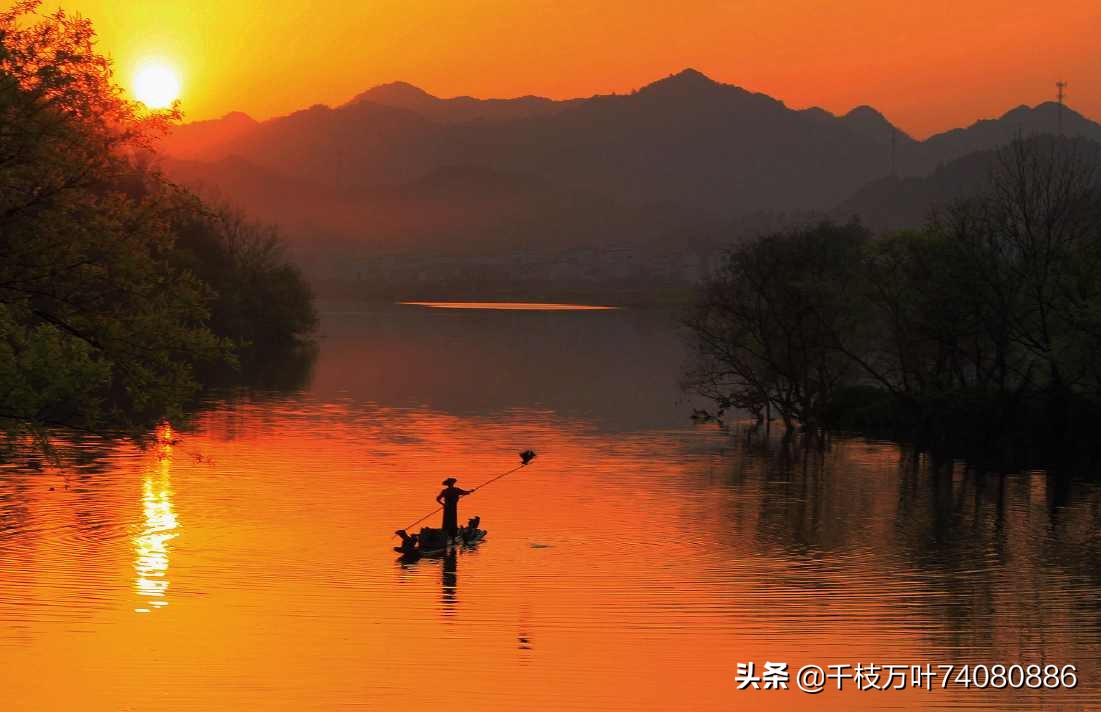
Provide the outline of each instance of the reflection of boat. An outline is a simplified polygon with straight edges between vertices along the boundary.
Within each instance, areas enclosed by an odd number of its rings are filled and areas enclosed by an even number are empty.
[[[460,527],[455,537],[448,537],[444,530],[439,528],[423,527],[418,534],[408,535],[404,530],[397,532],[403,539],[401,546],[395,546],[394,550],[402,555],[402,559],[415,559],[426,556],[440,556],[454,550],[458,547],[475,545],[484,539],[487,531],[478,527],[479,518],[473,518],[468,526]]]

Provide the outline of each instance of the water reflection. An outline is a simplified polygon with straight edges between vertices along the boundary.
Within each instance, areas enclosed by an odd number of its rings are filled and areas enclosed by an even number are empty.
[[[850,624],[870,613],[887,621],[906,610],[906,627],[919,620],[932,654],[967,657],[979,654],[1000,660],[1094,660],[1100,639],[1095,627],[1081,628],[1083,620],[1101,620],[1101,600],[1092,594],[1099,582],[1101,543],[1096,535],[1101,509],[1101,489],[1054,472],[990,473],[956,461],[941,461],[891,443],[839,440],[824,448],[802,448],[802,443],[735,433],[740,443],[729,455],[728,481],[734,495],[726,504],[735,539],[753,542],[746,553],[785,564],[784,572],[761,580],[757,586],[784,607],[806,595],[841,606]],[[811,617],[814,625],[823,625],[831,616],[824,610]]]
[[[443,555],[417,558],[398,557],[397,563],[402,572],[401,581],[411,580],[418,570],[423,566],[440,567],[440,609],[443,616],[450,617],[455,614],[458,601],[458,560],[460,552],[460,547],[449,548]],[[463,553],[467,554],[472,553],[473,549],[462,548]]]
[[[458,553],[456,549],[451,549],[444,556],[441,569],[441,602],[444,615],[452,615],[457,601],[457,592],[458,582],[457,565]]]
[[[142,603],[133,610],[139,613],[148,613],[157,608],[167,606],[166,593],[169,586],[168,572],[170,551],[168,543],[178,535],[178,521],[173,507],[171,481],[172,450],[173,446],[171,429],[164,429],[158,434],[159,448],[156,470],[146,475],[143,482],[142,506],[144,519],[142,532],[134,538],[134,552],[135,590]]]
[[[509,409],[537,408],[584,420],[614,433],[649,428],[685,427],[691,410],[677,384],[684,351],[671,313],[639,310],[545,311],[414,308],[403,306],[366,308],[325,321],[324,355],[318,363],[311,393],[330,401],[360,400],[397,408],[426,406],[449,414],[491,417]]]
[[[480,712],[587,712],[758,709],[1101,709],[1101,485],[1047,471],[997,474],[914,455],[896,444],[837,438],[827,449],[804,449],[797,439],[684,425],[679,406],[661,399],[679,364],[648,331],[660,328],[633,311],[580,313],[446,311],[409,308],[331,322],[313,391],[280,398],[241,398],[209,409],[154,463],[148,451],[119,446],[93,468],[0,473],[0,709],[112,712],[152,699],[166,712],[224,709],[476,709]],[[738,661],[791,663],[1062,663],[1078,665],[1080,688],[1072,691],[908,690],[877,694],[738,693],[732,681]],[[501,473],[521,446],[543,453],[533,466],[470,499],[492,534],[477,550],[401,566],[394,562],[392,531],[422,510],[446,473]],[[426,665],[455,659],[462,670],[445,685],[431,684]],[[134,615],[135,599],[154,615]]]

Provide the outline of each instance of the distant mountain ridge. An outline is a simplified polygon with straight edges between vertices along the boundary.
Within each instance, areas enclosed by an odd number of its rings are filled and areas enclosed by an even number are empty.
[[[1079,136],[1095,141],[1101,141],[1101,125],[1080,114],[1067,106],[1061,106],[1055,102],[1045,102],[1033,107],[1021,105],[1010,110],[996,119],[981,119],[967,127],[954,129],[931,136],[922,143],[926,148],[930,158],[937,157],[938,161],[946,161],[977,151],[989,149],[1009,142],[1018,136],[1036,133],[1057,133],[1061,124],[1063,134],[1070,137]],[[920,169],[918,173],[928,172]]]
[[[404,81],[375,86],[336,108],[319,105],[259,123],[240,113],[179,127],[161,146],[173,158],[214,161],[233,154],[263,167],[339,188],[357,189],[408,182],[446,166],[477,165],[504,173],[536,175],[563,187],[595,191],[638,203],[672,200],[719,215],[765,208],[826,208],[868,182],[895,173],[905,176],[924,175],[946,161],[1003,143],[1019,132],[1055,131],[1060,107],[1052,103],[1014,109],[999,117],[916,141],[870,106],[860,106],[839,117],[818,108],[793,110],[777,99],[713,80],[690,68],[629,93],[560,101],[531,96],[510,99],[438,98]],[[1063,129],[1068,134],[1101,138],[1101,126],[1063,106]]]
[[[919,228],[927,224],[934,213],[948,207],[954,202],[977,194],[987,189],[998,165],[999,158],[997,149],[981,149],[940,165],[926,176],[886,177],[870,182],[836,207],[830,216],[842,222],[856,217],[874,231],[880,233],[896,230]],[[1076,145],[1063,147],[1075,152],[1077,156],[1101,156],[1101,142],[1082,137],[1072,139],[1047,136],[1052,145],[1061,141],[1072,142]]]
[[[483,120],[494,121],[535,117],[556,113],[578,100],[557,101],[537,96],[527,96],[510,99],[479,99],[467,96],[462,96],[444,99],[436,97],[413,85],[400,81],[376,86],[358,95],[343,106],[348,106],[366,102],[413,111],[433,120],[448,123]]]
[[[965,156],[993,148],[1021,134],[1055,133],[1061,121],[1064,134],[1101,141],[1101,125],[1053,102],[1014,109],[998,117],[916,141],[871,106],[859,106],[839,116],[819,108],[793,109],[771,96],[715,81],[689,68],[625,94],[610,94],[562,101],[530,96],[511,99],[439,98],[403,81],[375,86],[337,107],[319,105],[260,122],[240,113],[178,127],[160,144],[167,173],[245,206],[252,215],[281,224],[293,242],[357,244],[367,249],[435,250],[473,255],[517,251],[546,253],[581,246],[658,245],[738,222],[741,216],[766,213],[829,214],[851,208],[877,214],[874,222],[894,225],[890,210],[917,210],[925,199],[909,201],[883,192],[888,184],[935,192],[930,183],[912,183]]]
[[[174,158],[188,160],[205,159],[209,160],[221,157],[228,153],[227,149],[234,140],[248,135],[259,127],[261,123],[242,112],[232,112],[218,119],[187,123],[174,128],[170,134],[161,140],[159,147],[162,152]]]

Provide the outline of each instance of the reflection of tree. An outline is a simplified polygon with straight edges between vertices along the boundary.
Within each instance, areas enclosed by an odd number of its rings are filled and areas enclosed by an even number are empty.
[[[855,545],[860,535],[860,521],[875,510],[871,491],[841,492],[833,480],[837,453],[826,441],[808,442],[810,436],[780,429],[770,430],[738,427],[734,430],[740,452],[734,460],[732,478],[756,490],[756,516],[754,537],[766,548],[777,547],[788,555],[801,556],[844,549]]]
[[[223,376],[220,384],[209,389],[205,398],[192,402],[177,420],[183,428],[207,413],[232,410],[238,405],[261,406],[282,400],[307,388],[312,378],[318,352],[316,344],[303,344],[296,348],[274,353],[261,366],[238,373],[234,381]],[[135,443],[142,447],[160,447],[151,435],[139,433],[121,433],[115,436],[89,433],[58,427],[50,432],[47,448],[44,452],[40,445],[20,436],[7,438],[0,432],[0,462],[16,462],[22,470],[40,469],[50,464],[89,474],[108,471],[114,466],[110,459],[124,443]]]
[[[1000,659],[1074,659],[1082,642],[1081,628],[1092,629],[1101,613],[1101,601],[1079,594],[1101,587],[1101,543],[1095,535],[1101,512],[1101,487],[1058,473],[993,473],[957,462],[938,460],[897,445],[838,439],[824,447],[804,448],[801,442],[734,429],[729,520],[734,531],[721,534],[732,542],[751,540],[753,553],[784,563],[761,585],[837,593],[846,601],[848,590],[873,591],[887,606],[888,623],[925,631],[936,650],[983,651]]]
[[[991,576],[976,576],[975,571],[986,566],[1004,565],[1006,559],[1005,510],[1005,477],[990,477],[947,462],[930,461],[920,457],[910,457],[899,465],[898,510],[895,522],[895,556],[929,577],[935,577],[938,587],[951,591],[951,596],[927,599],[930,614],[947,622],[953,639],[945,642],[955,647],[989,643],[993,630],[993,603],[999,583]]]
[[[32,478],[21,476],[20,472],[0,470],[0,545],[9,539],[14,540],[21,536],[25,536],[24,531],[32,513],[31,500],[33,493],[33,482]]]
[[[232,371],[222,370],[207,374],[205,380],[215,393],[239,391],[252,394],[268,392],[285,393],[302,390],[310,385],[319,352],[318,344],[310,342],[282,348],[272,348],[265,351],[264,358],[249,364],[247,368]]]
[[[1094,486],[1077,491],[1071,479],[1049,473],[995,474],[952,463],[912,458],[900,468],[898,513],[893,553],[951,595],[926,599],[927,615],[952,623],[944,628],[951,639],[937,642],[958,647],[985,646],[1003,650],[1005,658],[1026,657],[1030,649],[1042,650],[1059,645],[1073,646],[1077,619],[1096,620],[1101,604],[1075,595],[1076,580],[1098,586],[1099,570],[1095,539],[1098,493]],[[1072,651],[1055,650],[1050,656],[1072,656]]]
[[[108,472],[111,468],[110,456],[117,451],[121,439],[65,429],[52,430],[49,440],[44,442],[32,442],[29,438],[16,436],[6,439],[0,434],[0,462],[15,464],[17,470],[33,471],[62,466],[62,472],[80,477]],[[137,436],[139,443],[142,436]]]

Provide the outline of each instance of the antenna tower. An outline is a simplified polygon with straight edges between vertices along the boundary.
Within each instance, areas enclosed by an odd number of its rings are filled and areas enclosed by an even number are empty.
[[[1057,115],[1058,131],[1059,136],[1063,135],[1063,117],[1065,94],[1065,90],[1068,85],[1066,81],[1056,81],[1057,93],[1058,111]]]

